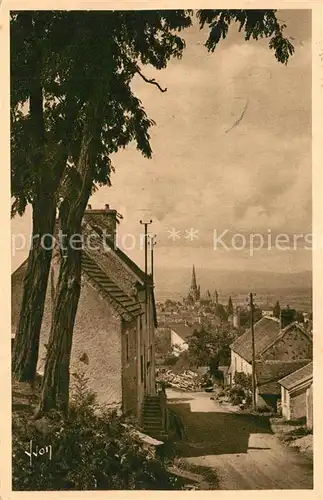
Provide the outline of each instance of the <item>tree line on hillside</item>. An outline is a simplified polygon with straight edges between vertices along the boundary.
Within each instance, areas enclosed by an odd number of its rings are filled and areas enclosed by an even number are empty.
[[[145,67],[149,65],[158,70],[164,69],[172,58],[181,58],[186,45],[181,33],[191,26],[195,17],[201,28],[205,26],[209,28],[205,47],[210,52],[214,52],[220,40],[226,38],[231,24],[237,24],[247,40],[268,37],[270,48],[279,62],[286,64],[294,50],[290,41],[284,37],[284,24],[278,21],[275,10],[200,10],[195,13],[189,10],[123,11],[11,11],[11,160],[12,216],[24,213],[28,204],[32,207],[32,245],[29,254],[20,316],[15,338],[12,362],[13,378],[22,381],[34,381],[36,373],[40,332],[52,255],[52,241],[57,213],[61,230],[68,242],[82,231],[82,219],[90,196],[99,186],[110,185],[113,168],[110,156],[134,141],[142,156],[151,158],[150,130],[154,123],[130,85],[135,77],[156,87],[156,91],[166,91],[157,81],[145,75]],[[56,288],[50,335],[38,412],[39,416],[55,408],[67,414],[69,403],[69,365],[74,323],[80,295],[81,275],[81,245],[68,245],[62,259]]]

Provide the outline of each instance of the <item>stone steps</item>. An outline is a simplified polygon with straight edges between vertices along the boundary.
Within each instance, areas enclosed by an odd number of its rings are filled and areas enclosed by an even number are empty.
[[[163,417],[160,399],[158,396],[146,396],[143,403],[142,412],[142,422],[143,432],[157,439],[165,439],[167,436],[164,428]]]

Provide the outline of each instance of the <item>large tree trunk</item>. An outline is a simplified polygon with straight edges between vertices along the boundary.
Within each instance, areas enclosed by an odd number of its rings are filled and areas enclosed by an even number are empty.
[[[55,302],[42,387],[41,401],[38,411],[38,417],[54,408],[66,415],[68,410],[69,398],[69,369],[74,325],[81,289],[81,268],[82,248],[81,241],[75,245],[76,235],[81,235],[82,229],[82,219],[92,190],[94,165],[93,154],[93,141],[85,129],[82,141],[80,155],[73,176],[73,184],[65,197],[60,210],[60,226],[65,248],[61,250],[61,262],[58,282],[56,286]],[[75,244],[70,245],[72,236]]]
[[[32,83],[30,89],[30,131],[32,158],[35,168],[35,182],[32,205],[33,211],[31,248],[29,253],[27,273],[25,278],[22,302],[19,320],[15,338],[12,359],[12,373],[15,378],[22,381],[33,381],[35,378],[38,359],[39,343],[42,319],[44,310],[53,246],[52,236],[54,235],[58,194],[67,163],[69,143],[72,136],[76,111],[73,107],[66,109],[66,128],[65,133],[60,144],[47,144],[46,139],[44,112],[44,101],[41,76],[43,67],[42,52],[42,38],[44,34],[43,19],[37,19],[33,24],[33,12],[22,13],[27,32],[33,33],[33,41],[34,45],[31,51],[30,65],[32,69]]]
[[[42,390],[42,397],[40,407],[40,413],[48,411],[53,408],[61,409],[64,413],[68,406],[69,370],[70,357],[72,344],[72,337],[77,308],[80,295],[81,275],[81,250],[69,250],[67,255],[62,260],[58,283],[56,289],[55,301],[50,336],[50,341],[48,346]],[[79,233],[80,227],[74,232]]]
[[[56,198],[52,196],[44,200],[38,207],[34,207],[33,214],[33,224],[32,245],[29,253],[27,273],[25,278],[22,302],[20,316],[15,338],[12,364],[13,374],[16,379],[26,381],[33,381],[35,377],[38,358],[39,339],[45,301],[46,291],[52,254],[52,240],[50,235],[54,233],[54,229],[56,210]]]
[[[38,355],[39,338],[49,271],[52,252],[50,238],[54,229],[56,209],[56,200],[55,191],[49,190],[41,196],[41,188],[46,191],[47,185],[42,185],[42,177],[45,171],[45,129],[43,109],[43,92],[41,84],[41,78],[42,58],[39,31],[42,26],[32,23],[32,13],[26,13],[23,18],[26,26],[30,28],[36,38],[30,63],[34,71],[30,92],[30,103],[31,145],[34,166],[40,172],[36,177],[35,196],[33,202],[33,223],[31,249],[29,253],[27,274],[25,278],[21,310],[18,326],[15,337],[12,365],[13,376],[19,380],[31,381],[35,378]]]
[[[22,381],[33,381],[36,374],[41,326],[45,303],[46,293],[53,250],[57,203],[57,193],[67,163],[67,153],[63,145],[62,149],[57,151],[57,161],[47,173],[48,179],[42,179],[43,192],[33,201],[32,230],[31,248],[29,252],[27,272],[25,277],[22,301],[19,320],[15,338],[12,359],[12,372],[15,379]]]
[[[34,159],[39,166],[39,175],[32,205],[33,210],[32,223],[32,235],[31,246],[28,259],[28,266],[24,284],[23,295],[18,326],[15,337],[12,361],[12,373],[15,378],[22,381],[33,381],[35,377],[38,359],[39,341],[42,319],[43,315],[53,247],[53,238],[55,227],[57,200],[57,194],[61,180],[63,176],[68,156],[66,145],[58,146],[56,153],[56,163],[48,165],[49,161],[46,157],[45,148],[42,88],[38,86],[30,98],[30,109],[31,117],[34,122],[33,136],[37,138],[34,155]]]

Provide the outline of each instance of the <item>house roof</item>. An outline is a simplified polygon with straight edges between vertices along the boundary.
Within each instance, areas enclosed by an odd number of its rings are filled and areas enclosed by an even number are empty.
[[[307,331],[297,322],[292,322],[283,329],[280,328],[280,322],[276,317],[264,316],[254,325],[255,353],[256,359],[283,337],[288,330],[295,327],[311,341],[311,337]],[[252,359],[252,338],[251,329],[248,329],[244,334],[239,337],[231,344],[230,348],[250,363]]]
[[[83,230],[85,234],[95,231],[97,235],[96,245],[93,247],[87,247],[83,250],[82,259],[82,272],[86,274],[93,283],[98,287],[100,292],[114,305],[117,311],[124,319],[128,320],[142,314],[143,310],[137,297],[136,284],[143,289],[145,284],[148,284],[152,299],[153,313],[155,326],[157,327],[157,318],[154,294],[152,280],[151,276],[147,275],[123,252],[113,244],[113,242],[106,239],[102,240],[103,231],[110,229],[105,213],[101,210],[94,210],[90,212],[86,211],[84,218],[85,224]],[[12,274],[12,284],[21,274],[26,272],[27,260]],[[55,231],[58,232],[58,224],[56,223]],[[108,245],[109,251],[107,251],[104,245]],[[117,214],[117,211],[108,211]]]
[[[276,318],[265,316],[254,325],[255,351],[256,357],[262,353],[277,337],[280,331],[280,322]],[[252,357],[252,338],[251,329],[249,329],[239,337],[229,347],[247,361],[251,363]]]
[[[291,373],[283,378],[279,380],[279,384],[288,390],[290,390],[313,378],[313,363],[311,362]]]
[[[276,339],[273,339],[273,340],[264,350],[268,349],[284,336],[287,331],[293,328],[297,329],[312,342],[312,339],[310,333],[305,330],[303,326],[296,321],[294,321],[286,326],[285,328],[280,331]]]
[[[142,309],[140,303],[135,297],[131,297],[122,290],[113,280],[108,277],[106,273],[96,261],[92,258],[88,252],[84,251],[82,255],[82,271],[92,280],[93,280],[100,290],[113,304],[115,308],[124,319],[128,321],[132,318],[142,314]]]
[[[86,209],[83,217],[85,221],[90,222],[93,227],[97,224],[98,229],[102,231],[102,229],[110,230],[112,226],[108,223],[109,219],[106,216],[106,214],[112,215],[116,222],[119,222],[117,216],[117,211],[111,209],[105,210],[107,209]]]
[[[280,395],[281,391],[280,384],[280,379],[294,372],[303,366],[308,364],[310,360],[286,361],[269,360],[265,361],[257,361],[256,364],[256,370],[255,368],[257,385],[260,394],[269,394]]]
[[[144,283],[152,284],[152,280],[151,276],[142,271],[138,265],[133,261],[119,248],[109,239],[106,239],[105,242],[109,247],[136,275],[140,280]],[[107,224],[107,219],[102,211],[90,210],[92,211],[86,211],[84,215],[84,221],[89,224],[94,231],[100,236],[102,236],[104,230],[109,229],[109,227]],[[117,213],[116,211],[111,211]]]
[[[152,276],[147,274],[131,259],[119,248],[113,242],[111,239],[105,238],[104,242],[102,241],[103,231],[106,230],[110,231],[110,226],[108,225],[105,211],[99,210],[91,210],[84,213],[84,224],[90,226],[91,230],[95,231],[98,237],[98,244],[102,251],[96,252],[90,252],[93,259],[103,264],[103,268],[106,269],[103,260],[106,264],[106,258],[112,257],[118,261],[127,271],[131,273],[137,285],[140,285],[143,289],[146,284],[150,291],[152,300],[153,316],[155,327],[158,327],[157,316]],[[113,210],[108,211],[114,213],[117,217],[117,212]],[[83,229],[83,233],[87,232],[86,226]],[[105,250],[108,246],[109,251]],[[113,281],[117,282],[116,277]]]
[[[171,329],[172,330],[176,332],[176,334],[180,336],[183,340],[187,340],[194,332],[195,330],[199,330],[202,326],[199,324],[188,325],[184,323],[180,323],[172,322],[174,323],[169,323],[168,325]]]
[[[312,320],[308,320],[302,325],[304,329],[305,331],[306,329],[306,332],[312,336],[313,330],[313,322]]]

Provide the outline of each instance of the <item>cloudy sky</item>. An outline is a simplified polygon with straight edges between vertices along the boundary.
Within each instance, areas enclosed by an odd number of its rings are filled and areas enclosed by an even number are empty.
[[[250,254],[250,249],[228,251],[222,248],[214,249],[214,236],[228,229],[230,236],[239,231],[245,235],[256,232],[266,235],[271,233],[304,234],[311,230],[311,11],[280,11],[278,17],[286,22],[296,50],[287,67],[278,63],[266,40],[245,42],[234,26],[213,54],[208,54],[204,46],[207,33],[194,26],[184,33],[187,46],[182,60],[173,60],[165,71],[145,70],[146,77],[155,77],[162,86],[168,89],[165,93],[139,79],[134,82],[134,89],[142,101],[148,114],[157,124],[151,131],[152,160],[144,159],[132,146],[112,157],[117,172],[112,177],[113,188],[101,188],[91,199],[92,208],[103,208],[105,203],[118,210],[124,218],[119,228],[119,243],[139,264],[143,264],[143,252],[139,250],[140,219],[153,219],[152,231],[157,234],[156,266],[162,268],[189,268],[194,261],[196,266],[214,269],[260,270],[294,272],[311,269],[311,253],[301,244],[284,251],[267,247]],[[30,234],[30,211],[22,218],[15,218],[12,223],[13,234]],[[12,267],[16,268],[26,256],[28,249],[13,252]],[[180,237],[175,240],[169,237],[173,227]],[[186,232],[192,228],[196,237],[191,241]],[[239,124],[231,130],[232,125],[239,119],[245,108],[245,113]],[[134,235],[138,244],[132,251],[133,240],[127,233]]]

